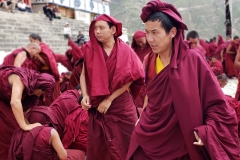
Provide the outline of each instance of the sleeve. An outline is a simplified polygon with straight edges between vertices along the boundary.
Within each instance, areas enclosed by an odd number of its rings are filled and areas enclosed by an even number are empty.
[[[219,159],[224,160],[235,159],[240,159],[239,142],[237,131],[238,131],[238,126],[236,114],[234,110],[229,105],[225,99],[225,97],[215,77],[209,67],[207,63],[202,60],[197,64],[198,68],[199,82],[199,93],[201,98],[201,102],[203,109],[203,115],[204,125],[195,128],[204,145],[208,151],[209,155],[210,155],[211,159],[215,160]]]

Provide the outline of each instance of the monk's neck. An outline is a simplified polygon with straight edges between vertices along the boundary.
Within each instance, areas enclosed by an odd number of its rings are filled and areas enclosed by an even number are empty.
[[[169,48],[171,49],[168,49],[165,51],[158,54],[160,58],[162,63],[163,63],[164,67],[167,66],[170,62],[172,54],[172,47]]]
[[[115,42],[114,38],[113,40],[109,41],[105,43],[102,43],[102,46],[105,51],[107,54],[109,56],[114,46]]]

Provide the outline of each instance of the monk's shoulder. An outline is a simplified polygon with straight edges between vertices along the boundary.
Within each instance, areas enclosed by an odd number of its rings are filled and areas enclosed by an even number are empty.
[[[204,58],[202,54],[199,49],[190,49],[189,48],[188,53],[185,58],[186,59],[193,61],[194,60],[204,60]]]

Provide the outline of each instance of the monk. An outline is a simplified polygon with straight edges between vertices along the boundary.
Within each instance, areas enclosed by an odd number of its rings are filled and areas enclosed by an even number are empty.
[[[80,78],[80,82],[83,98],[81,102],[82,108],[88,110],[89,117],[88,132],[88,141],[87,156],[88,160],[125,160],[130,140],[130,136],[137,120],[136,108],[133,101],[137,96],[144,82],[144,73],[142,63],[132,49],[124,42],[118,38],[122,33],[122,24],[113,17],[103,14],[92,21],[89,31],[90,39],[81,49],[84,54],[84,63],[82,72]]]
[[[226,100],[229,104],[235,111],[237,116],[238,122],[238,136],[240,139],[240,102],[234,98],[229,95],[226,95],[225,93],[225,98]],[[228,79],[225,74],[220,74],[222,75],[217,76],[218,81],[221,88],[223,88],[227,85],[228,81]]]
[[[68,71],[72,71],[73,67],[72,69],[72,63],[71,62],[66,55],[60,54],[55,54],[56,61],[57,63],[61,63],[64,67],[66,67]]]
[[[199,42],[200,45],[205,49],[206,53],[206,58],[208,59],[210,57],[209,48],[209,44],[202,39],[200,39]]]
[[[217,42],[218,47],[225,43],[222,36],[220,35],[218,35],[218,44]]]
[[[64,72],[61,74],[60,81],[60,89],[61,93],[62,93],[67,90],[69,84],[69,80],[71,76],[72,72]]]
[[[56,59],[54,53],[51,49],[47,44],[43,43],[41,38],[38,34],[32,33],[34,34],[30,34],[29,37],[30,42],[34,42],[40,45],[41,49],[40,56],[34,61],[33,62],[33,69],[38,71],[42,73],[47,73],[53,76],[54,76],[56,83],[55,83],[53,95],[45,100],[43,104],[44,105],[50,105],[60,94],[60,87],[59,83],[60,77],[58,70]]]
[[[84,160],[84,155],[78,150],[74,150],[64,149],[64,147],[57,132],[54,128],[47,126],[41,126],[34,128],[28,132],[25,132],[21,129],[17,129],[14,133],[11,143],[9,153],[9,159],[14,160],[18,160],[22,159],[27,160],[45,160],[43,159],[52,160]]]
[[[237,53],[234,64],[237,69],[239,70],[240,68],[240,46],[237,51]],[[237,90],[235,95],[235,99],[238,101],[240,101],[240,82],[239,84],[240,80],[240,75],[239,77],[240,72],[238,75],[238,83]]]
[[[0,110],[0,124],[1,128],[0,133],[0,157],[7,160],[9,146],[12,134],[13,134],[14,130],[20,126],[23,130],[27,131],[42,124],[36,123],[29,124],[26,120],[25,122],[24,113],[25,111],[37,104],[38,98],[43,95],[47,96],[51,96],[53,91],[53,87],[55,82],[54,78],[50,75],[46,74],[40,74],[37,72],[23,68],[11,66],[7,67],[1,67],[0,70],[1,83],[0,84],[0,101],[1,105]]]
[[[209,64],[209,65],[215,76],[221,75],[223,72],[223,70],[222,63],[218,60],[217,59],[215,56],[213,56]]]
[[[235,36],[233,41],[231,41],[228,45],[227,50],[226,48],[225,64],[226,70],[226,74],[229,78],[236,77],[238,76],[237,71],[237,70],[234,65],[236,54],[237,56],[237,51],[239,47],[239,37],[237,36]]]
[[[4,58],[2,66],[12,66],[21,67],[25,68],[32,69],[32,59],[36,57],[40,51],[41,50],[40,46],[36,43],[30,43],[25,47],[19,48],[15,50]]]
[[[82,45],[80,46],[76,45],[71,39],[69,39],[68,44],[72,49],[70,49],[72,50],[65,53],[69,59],[71,59],[72,64],[73,68],[73,70],[70,78],[69,81],[68,89],[74,89],[78,84],[79,86],[79,79],[82,71],[83,59],[83,54],[80,48],[82,47]]]
[[[27,118],[30,123],[38,122],[44,125],[49,124],[55,128],[59,134],[60,138],[63,142],[64,147],[70,149],[77,149],[86,152],[87,148],[87,133],[88,119],[88,115],[87,111],[82,109],[79,103],[80,96],[80,92],[79,88],[72,90],[68,90],[61,94],[49,107],[45,106],[36,106],[32,108],[27,114]]]
[[[149,53],[151,52],[151,49],[146,40],[146,33],[143,31],[139,30],[134,33],[131,46],[138,56],[143,63],[143,61],[144,57]]]
[[[200,45],[199,40],[199,36],[198,32],[193,30],[193,31],[188,32],[187,37],[187,41],[191,42],[190,43],[190,47],[191,49],[195,48],[199,50],[201,54],[205,59],[206,55],[206,50]]]
[[[132,134],[128,155],[126,159],[141,160],[139,159],[150,160],[174,160],[178,159],[185,160],[224,159],[239,159],[240,150],[239,149],[239,142],[237,134],[237,118],[234,110],[228,104],[225,100],[224,95],[208,65],[196,49],[189,49],[188,43],[184,41],[184,31],[187,27],[182,20],[181,15],[173,5],[157,0],[151,0],[142,10],[141,19],[145,24],[146,38],[154,53],[159,56],[163,67],[154,79],[150,83],[146,89],[146,93],[149,98],[147,106],[143,111],[139,120]],[[159,64],[152,63],[153,66],[158,66]]]
[[[211,42],[210,40],[209,47],[209,54],[210,52],[211,57],[215,55],[214,54],[218,46],[216,42],[216,38],[215,36],[212,40]],[[215,41],[214,39],[215,37]]]

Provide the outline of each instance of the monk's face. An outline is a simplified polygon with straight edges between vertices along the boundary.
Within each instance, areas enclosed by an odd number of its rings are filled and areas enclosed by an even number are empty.
[[[213,64],[214,63],[215,63],[217,59],[214,57],[212,59]]]
[[[223,88],[227,85],[228,82],[226,81],[218,80],[220,87]]]
[[[140,38],[136,39],[135,40],[137,45],[142,49],[146,47],[147,46],[147,42],[145,37]]]
[[[234,43],[237,44],[239,41],[238,37],[237,39],[234,39]]]
[[[32,43],[35,43],[40,44],[40,41],[36,39],[34,39],[31,37],[29,37],[29,41]]]
[[[110,41],[114,40],[114,35],[116,32],[116,27],[114,26],[113,25],[110,29],[109,26],[106,21],[97,21],[95,22],[94,31],[95,37],[96,37],[98,41],[102,43],[106,43]]]
[[[39,54],[40,52],[41,51],[37,48],[33,47],[32,46],[29,52],[30,57],[33,58],[37,55],[35,54]]]
[[[172,49],[172,38],[176,35],[176,31],[177,32],[175,27],[172,28],[169,33],[166,33],[165,29],[162,26],[161,22],[159,21],[147,21],[145,24],[146,37],[147,41],[149,44],[153,52],[154,53],[159,54],[163,54],[166,52],[167,52]]]
[[[190,45],[192,49],[197,47],[199,44],[199,39],[197,38],[189,38],[189,41],[192,43]]]
[[[44,91],[40,89],[34,89],[34,95],[35,95],[39,97],[45,94],[45,91]]]

